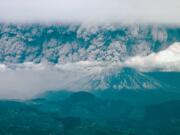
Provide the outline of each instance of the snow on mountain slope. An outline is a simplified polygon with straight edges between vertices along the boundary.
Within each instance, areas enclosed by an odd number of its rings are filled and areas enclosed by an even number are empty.
[[[129,68],[123,68],[117,69],[119,68],[112,68],[114,69],[103,70],[102,72],[93,74],[90,74],[75,81],[70,83],[66,88],[68,89],[72,88],[76,90],[104,90],[108,89],[115,90],[119,90],[126,89],[135,90],[140,89],[138,90],[159,89],[160,89],[166,86],[165,85],[160,83],[159,81],[142,73],[141,73],[136,70]]]

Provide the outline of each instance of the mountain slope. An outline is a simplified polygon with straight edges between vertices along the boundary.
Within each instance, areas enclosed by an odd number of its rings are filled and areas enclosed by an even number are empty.
[[[68,85],[74,88],[74,89],[81,90],[99,90],[112,89],[116,90],[127,89],[160,89],[167,86],[157,80],[134,69],[128,68],[124,68],[120,69],[118,68],[114,68],[112,69],[106,69],[100,72],[101,73],[96,73],[90,74]],[[68,86],[67,85],[67,90],[68,88]]]

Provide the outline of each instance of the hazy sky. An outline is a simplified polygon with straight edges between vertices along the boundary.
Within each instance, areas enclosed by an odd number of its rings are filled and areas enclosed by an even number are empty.
[[[103,22],[107,23],[116,22],[126,22],[130,23],[134,22],[141,23],[163,23],[180,24],[180,0],[0,0],[0,22],[69,22],[98,23]]]

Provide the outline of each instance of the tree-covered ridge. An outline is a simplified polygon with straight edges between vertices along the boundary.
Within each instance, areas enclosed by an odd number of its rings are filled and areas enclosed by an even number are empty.
[[[180,127],[179,119],[180,121],[179,99],[180,95],[179,93],[160,91],[134,91],[128,90],[118,91],[109,90],[105,91],[94,91],[94,93],[84,92],[76,92],[76,93],[64,91],[56,92],[49,92],[32,100],[20,101],[12,101],[0,100],[0,134],[24,135],[25,134],[30,135],[34,134],[45,135],[60,135],[58,134],[67,135],[106,135],[149,135],[168,135],[172,133],[176,134],[180,134],[179,125]]]

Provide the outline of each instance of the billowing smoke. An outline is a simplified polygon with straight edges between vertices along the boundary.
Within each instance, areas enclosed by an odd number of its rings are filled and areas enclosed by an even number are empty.
[[[134,23],[132,22],[141,23],[163,23],[180,24],[180,9],[180,4],[179,0],[170,0],[172,1],[166,0],[0,0],[0,22],[18,22],[22,23],[39,22],[62,22],[93,23],[112,23],[110,22],[120,23],[124,22],[129,23]]]

